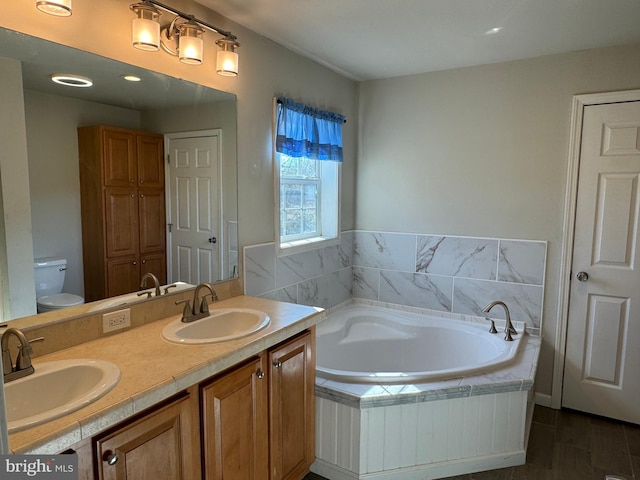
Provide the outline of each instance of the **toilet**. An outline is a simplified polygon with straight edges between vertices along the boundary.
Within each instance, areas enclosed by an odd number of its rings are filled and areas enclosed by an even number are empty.
[[[82,304],[84,303],[84,298],[78,295],[66,293],[62,293],[67,263],[66,259],[54,257],[35,259],[34,266],[34,271],[36,290],[37,311],[39,313],[61,309]]]

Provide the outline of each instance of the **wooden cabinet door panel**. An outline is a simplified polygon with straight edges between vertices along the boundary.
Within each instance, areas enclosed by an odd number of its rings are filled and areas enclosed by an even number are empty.
[[[139,290],[139,283],[141,278],[140,271],[139,260],[137,256],[130,256],[128,257],[118,257],[107,260],[107,289],[106,296],[109,297],[130,293]]]
[[[153,273],[158,279],[160,284],[164,286],[167,282],[166,277],[166,258],[164,252],[163,253],[143,255],[140,259],[140,279],[147,273]],[[151,285],[149,282],[147,285]]]
[[[99,480],[192,480],[200,477],[198,429],[194,422],[194,402],[189,395],[154,412],[96,441]],[[113,454],[117,456],[115,463],[110,465],[108,460],[114,458]]]
[[[166,238],[165,197],[164,190],[150,189],[147,188],[138,190],[139,228],[139,239],[140,253],[143,254],[165,250]]]
[[[202,409],[204,472],[206,480],[263,480],[268,478],[268,459],[267,381],[264,377],[262,364],[264,360],[260,357],[220,377],[202,388]]]
[[[105,188],[105,213],[107,258],[129,255],[134,255],[138,253],[138,206],[137,197],[134,189],[128,188]]]
[[[163,144],[164,140],[161,135],[137,135],[137,168],[138,186],[149,188],[164,188],[164,148]]]
[[[315,381],[314,332],[309,331],[277,347],[269,352],[270,430],[270,480],[293,479],[298,480],[307,472],[315,456],[315,409],[314,386]]]
[[[135,137],[132,133],[120,130],[103,129],[103,168],[104,182],[105,186],[122,187],[131,186],[135,186],[137,176],[135,159],[136,151]]]

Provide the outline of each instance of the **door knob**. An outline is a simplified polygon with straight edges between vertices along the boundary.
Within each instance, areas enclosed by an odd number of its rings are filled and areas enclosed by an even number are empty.
[[[208,242],[213,244],[217,243],[217,238],[215,237],[210,237],[208,240]]]
[[[577,280],[581,282],[587,282],[589,278],[589,276],[586,272],[582,271],[580,272],[578,272],[576,276]]]

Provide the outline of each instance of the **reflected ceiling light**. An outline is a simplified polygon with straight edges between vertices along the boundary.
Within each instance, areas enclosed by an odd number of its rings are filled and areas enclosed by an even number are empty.
[[[70,16],[72,13],[72,0],[36,0],[35,4],[37,9],[45,13],[56,16]]]
[[[240,45],[236,41],[226,38],[216,40],[216,44],[221,48],[217,53],[216,71],[219,75],[226,76],[237,76],[238,72],[238,55],[234,49]]]
[[[135,48],[146,51],[158,51],[160,43],[160,26],[159,19],[161,12],[152,4],[145,0],[143,2],[130,5],[130,9],[138,16],[132,22],[132,43]]]
[[[72,74],[65,74],[57,73],[51,75],[51,80],[56,83],[67,86],[84,88],[93,86],[93,81],[89,78],[78,75]]]
[[[204,53],[204,45],[203,38],[205,29],[214,32],[224,37],[215,42],[221,48],[217,55],[216,69],[217,73],[223,76],[236,76],[238,72],[238,55],[235,50],[240,46],[236,37],[229,32],[214,26],[191,15],[187,14],[155,0],[144,0],[139,3],[131,4],[130,8],[135,12],[138,18],[134,19],[133,34],[132,42],[134,47],[144,50],[153,51],[158,50],[158,45],[169,54],[177,56],[182,63],[193,65],[199,65],[203,63]],[[159,20],[160,12],[158,8],[171,13],[175,16],[172,21],[160,27]],[[157,28],[160,32],[155,37]]]
[[[495,27],[488,30],[483,34],[487,35],[491,35],[499,33],[502,29],[502,27]]]
[[[134,75],[123,75],[122,78],[127,81],[132,82],[139,82],[143,80],[139,77]]]

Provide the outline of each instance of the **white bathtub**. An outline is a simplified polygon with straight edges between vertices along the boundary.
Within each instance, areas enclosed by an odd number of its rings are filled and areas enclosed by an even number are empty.
[[[503,331],[496,334],[489,333],[490,322],[477,323],[430,316],[356,303],[340,309],[317,327],[317,375],[324,378],[351,383],[404,383],[465,376],[482,371],[488,371],[512,362],[521,343],[522,333],[520,329],[512,342],[505,341]]]

